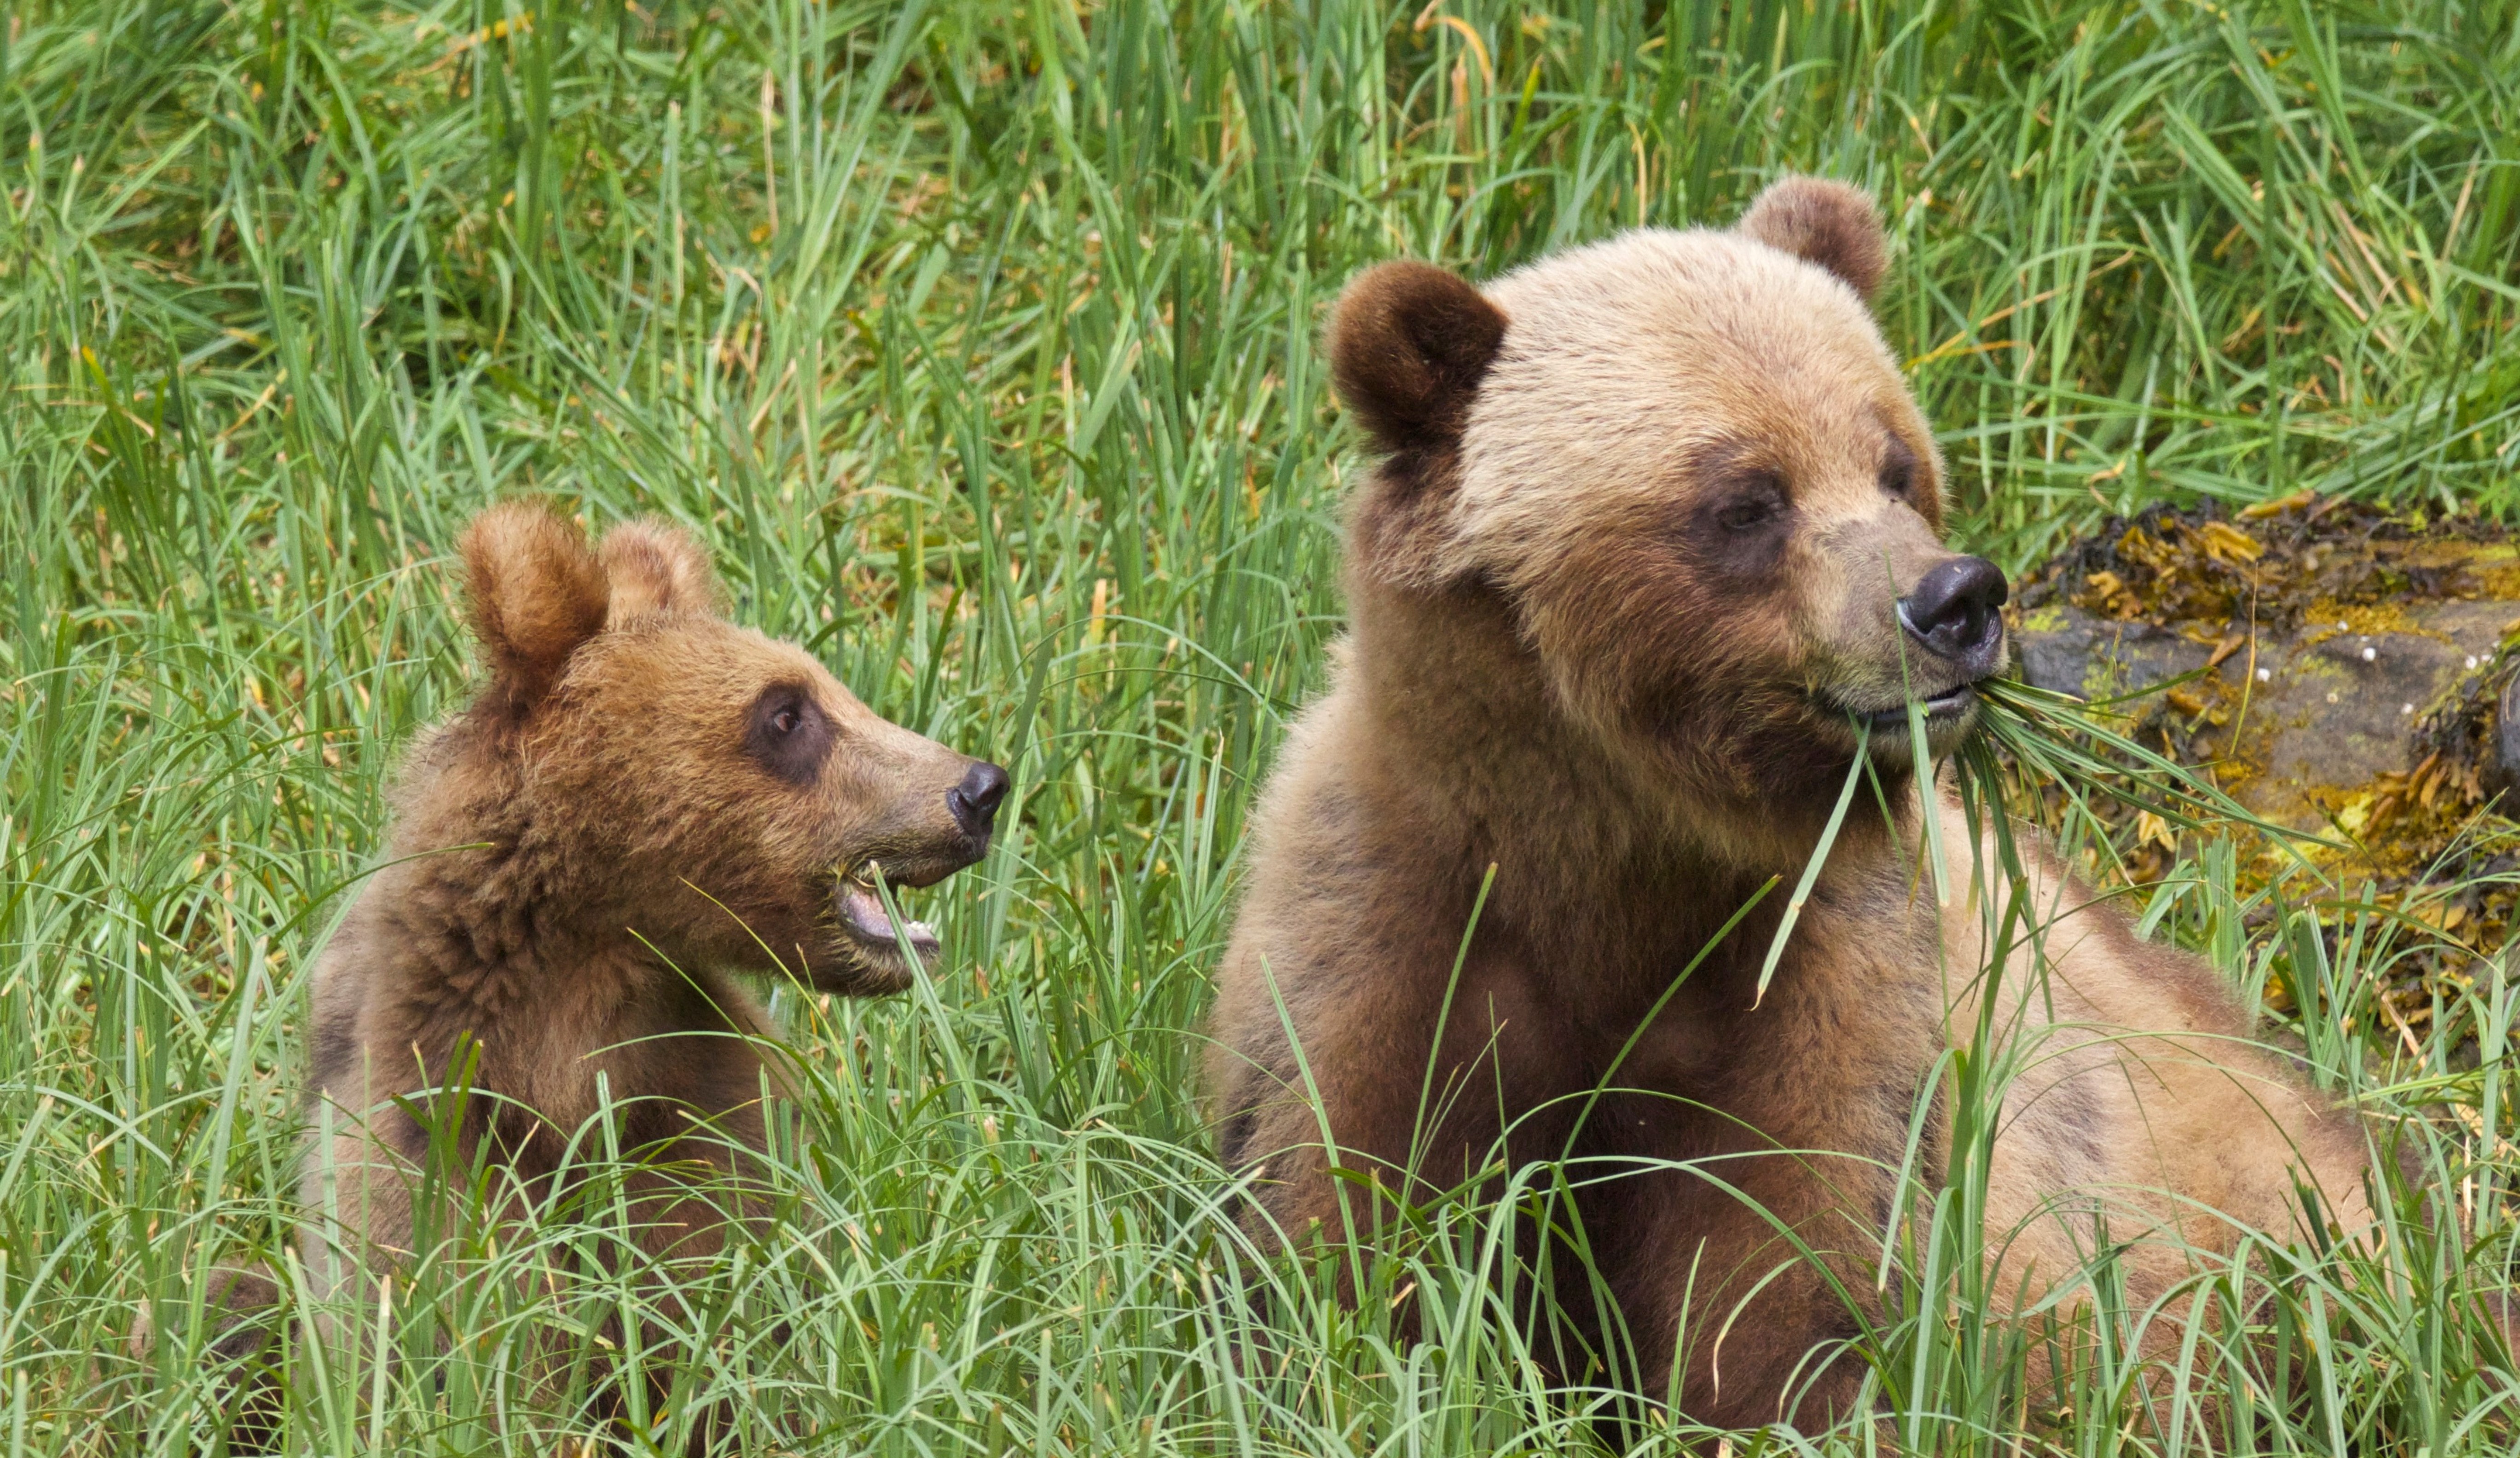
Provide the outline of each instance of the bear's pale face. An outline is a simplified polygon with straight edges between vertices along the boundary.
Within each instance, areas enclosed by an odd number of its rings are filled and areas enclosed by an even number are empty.
[[[1486,291],[1510,323],[1467,414],[1450,528],[1455,564],[1506,589],[1568,710],[1663,773],[1680,773],[1704,789],[1760,799],[1834,792],[1863,722],[1883,764],[1907,761],[1910,698],[1924,704],[1931,750],[1947,752],[1966,730],[1976,706],[1967,685],[2001,662],[2000,640],[1954,660],[1900,629],[1897,605],[1953,553],[1939,543],[1941,460],[1864,303],[1849,286],[1817,266],[1732,233],[1642,232],[1553,258],[1498,282]]]

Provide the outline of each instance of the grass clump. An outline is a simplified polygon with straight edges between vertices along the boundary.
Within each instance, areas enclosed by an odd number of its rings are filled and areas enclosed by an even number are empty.
[[[1542,6],[1302,3],[575,5],[27,1],[0,21],[0,1426],[13,1453],[190,1452],[232,1420],[198,1296],[214,1259],[287,1261],[306,964],[376,839],[392,748],[460,699],[467,672],[444,552],[472,509],[516,491],[552,494],[597,520],[659,510],[709,543],[745,622],[809,642],[878,712],[1014,770],[1000,849],[943,894],[947,956],[929,994],[866,1005],[779,997],[815,1084],[778,1157],[785,1217],[665,1302],[604,1274],[605,1212],[560,1211],[526,1232],[455,1231],[383,1303],[332,1316],[398,1343],[284,1348],[285,1438],[294,1451],[546,1452],[589,1436],[569,1402],[593,1378],[535,1365],[628,1312],[682,1338],[649,1439],[668,1450],[722,1397],[746,1450],[913,1453],[1543,1453],[1688,1435],[1598,1423],[1598,1393],[1548,1390],[1490,1277],[1519,1206],[1441,1213],[1416,1260],[1373,1278],[1414,1295],[1430,1341],[1398,1341],[1385,1301],[1340,1305],[1336,1272],[1241,1260],[1190,1077],[1248,798],[1337,625],[1335,490],[1347,454],[1312,345],[1320,309],[1355,267],[1408,253],[1486,272],[1628,224],[1725,220],[1780,168],[1848,176],[1881,197],[1897,242],[1882,315],[1952,458],[1962,536],[2018,567],[2092,521],[2162,499],[2273,500],[2302,489],[2501,518],[2511,508],[2520,30],[2511,13],[2436,3]],[[2197,947],[2247,989],[2289,988],[2306,1048],[2336,1091],[2418,1116],[2403,1240],[2385,1264],[2259,1251],[2151,1311],[2099,1303],[2058,1410],[2028,1411],[2029,1336],[1977,1314],[1964,1177],[1934,1196],[1906,1236],[1912,1306],[1873,1342],[1884,1425],[1735,1440],[1733,1451],[2497,1453],[2510,1443],[2512,1372],[2475,1297],[2508,1262],[2511,992],[2502,961],[2476,962],[2417,1032],[2377,1013],[2372,969],[2422,933],[2379,916],[2324,937],[2303,902],[2243,898],[2228,840],[2142,893],[2145,930]],[[2141,1328],[2217,1307],[2264,1345],[2193,1331],[2177,1398],[2155,1404],[2128,1353]],[[166,1338],[136,1355],[124,1341],[144,1301]]]

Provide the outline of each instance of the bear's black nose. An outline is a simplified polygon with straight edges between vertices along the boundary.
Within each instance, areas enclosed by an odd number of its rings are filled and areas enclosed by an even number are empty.
[[[957,823],[967,834],[977,837],[990,834],[996,812],[1010,786],[1010,776],[1004,769],[992,763],[980,762],[971,766],[961,783],[947,794],[948,807]]]
[[[1930,569],[1897,604],[1897,617],[1908,634],[1932,653],[1953,663],[1976,679],[1994,673],[2002,641],[2002,621],[1998,610],[2008,598],[2008,585],[2002,572],[1988,560],[1974,556],[1955,556]]]

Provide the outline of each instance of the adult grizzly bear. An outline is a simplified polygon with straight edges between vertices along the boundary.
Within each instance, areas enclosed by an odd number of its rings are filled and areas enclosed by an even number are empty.
[[[1950,836],[1951,906],[1921,878],[1907,705],[1912,688],[1937,757],[1972,727],[1976,684],[2004,663],[2002,573],[1941,545],[1940,456],[1866,304],[1884,269],[1887,240],[1869,199],[1840,184],[1791,178],[1771,188],[1732,231],[1642,231],[1538,262],[1480,288],[1423,263],[1382,264],[1350,284],[1327,331],[1336,386],[1383,461],[1358,487],[1347,535],[1351,626],[1332,685],[1290,734],[1257,816],[1248,892],[1222,968],[1211,1070],[1224,1158],[1261,1171],[1250,1222],[1298,1242],[1372,1223],[1374,1201],[1331,1163],[1421,1205],[1488,1169],[1574,1155],[1584,1237],[1635,1346],[1628,1379],[1708,1424],[1811,1423],[1847,1411],[1863,1373],[1850,1348],[1875,1281],[1919,1099],[1933,1110],[1922,1172],[1939,1176],[1947,1101],[1929,1082],[1985,1012],[2026,1051],[2002,1104],[1986,1211],[1997,1291],[2035,1294],[2088,1264],[2098,1208],[2115,1239],[2157,1233],[2127,1259],[2139,1298],[2187,1268],[2180,1245],[2228,1248],[2235,1226],[2293,1233],[2300,1177],[2349,1229],[2368,1222],[2363,1133],[2246,1038],[2251,1016],[2201,960],[2146,942],[2037,849],[2026,850],[2048,970],[2016,945],[1988,979],[1988,901],[1970,893],[1971,837]],[[1773,895],[1675,989],[1675,980],[1765,883],[1801,874],[1853,766],[1861,720],[1897,823],[1867,810],[1848,818],[1763,998],[1756,987],[1785,898]],[[1487,868],[1494,885],[1463,948]]]
[[[387,851],[314,967],[309,1145],[303,1172],[304,1259],[320,1294],[357,1286],[416,1252],[415,1227],[452,1233],[414,1202],[428,1188],[462,1199],[478,1156],[493,1171],[494,1217],[553,1195],[579,1130],[611,1107],[639,1246],[652,1262],[709,1256],[723,1239],[725,1201],[694,1196],[693,1183],[734,1174],[764,1139],[763,1092],[785,1082],[759,1051],[770,1020],[733,973],[776,973],[838,994],[885,994],[911,983],[901,943],[931,958],[939,947],[923,923],[893,924],[877,886],[925,887],[983,857],[1008,775],[875,716],[804,650],[723,621],[706,558],[683,533],[649,521],[615,526],[593,551],[580,529],[536,505],[511,504],[484,510],[460,543],[488,681],[467,711],[416,743],[398,773]],[[226,1270],[216,1299],[239,1310],[278,1299],[267,1273]],[[229,1356],[248,1354],[265,1335],[244,1325],[221,1342]]]

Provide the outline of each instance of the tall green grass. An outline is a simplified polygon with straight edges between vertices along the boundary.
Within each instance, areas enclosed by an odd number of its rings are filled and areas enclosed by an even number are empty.
[[[999,850],[941,893],[948,955],[926,994],[870,1005],[779,997],[815,1084],[779,1158],[782,1219],[670,1303],[602,1275],[603,1191],[523,1235],[463,1230],[382,1301],[331,1319],[392,1343],[289,1343],[282,1369],[293,1451],[553,1452],[590,1430],[536,1353],[594,1355],[604,1317],[641,1309],[685,1331],[652,1439],[666,1451],[720,1397],[749,1450],[909,1453],[1545,1453],[1684,1435],[1596,1422],[1597,1393],[1549,1386],[1488,1277],[1556,1175],[1525,1171],[1526,1201],[1432,1215],[1415,1263],[1376,1278],[1413,1293],[1428,1341],[1400,1342],[1385,1301],[1341,1306],[1334,1272],[1240,1259],[1190,1072],[1248,800],[1336,628],[1336,496],[1350,453],[1314,349],[1319,312],[1354,268],[1409,253],[1486,273],[1626,225],[1723,221],[1782,168],[1848,176],[1880,196],[1898,244],[1880,314],[1945,441],[1964,538],[2017,566],[2088,522],[2170,493],[2255,500],[2307,488],[2501,515],[2514,505],[2520,28],[2510,5],[2103,3],[1358,6],[1338,0],[758,5],[22,0],[0,19],[0,1440],[16,1453],[188,1452],[233,1418],[198,1295],[211,1260],[287,1259],[306,963],[376,842],[394,746],[464,697],[469,664],[444,551],[471,511],[509,493],[554,495],[597,522],[662,511],[711,544],[744,620],[808,642],[881,713],[1015,771]],[[2512,990],[2498,957],[2410,1014],[2376,1001],[2407,930],[2306,884],[2246,904],[2228,843],[2138,900],[2148,932],[2193,945],[2253,991],[2280,978],[2333,1087],[2426,1120],[2390,1259],[2258,1251],[2153,1311],[2102,1303],[2058,1412],[2027,1409],[2033,1329],[1983,1320],[1966,1147],[1891,1255],[1915,1277],[1870,1348],[1887,1418],[1823,1436],[1738,1437],[1732,1451],[2497,1453],[2513,1442],[2514,1376],[2468,1292],[2501,1281],[2509,1246]],[[2128,1345],[2142,1328],[2220,1306],[2182,1348],[2192,1380],[2149,1407]],[[125,1342],[146,1301],[161,1340]]]

